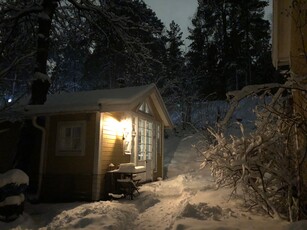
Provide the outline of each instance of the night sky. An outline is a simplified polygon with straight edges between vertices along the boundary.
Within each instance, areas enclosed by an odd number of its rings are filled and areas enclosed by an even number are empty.
[[[185,38],[189,35],[187,28],[191,26],[191,19],[193,16],[197,8],[197,0],[144,0],[145,4],[146,2],[152,10],[155,11],[158,17],[165,25],[168,29],[171,21],[174,19],[175,23],[179,24],[183,33],[183,34],[182,38],[185,39],[185,43],[187,46],[190,42]]]

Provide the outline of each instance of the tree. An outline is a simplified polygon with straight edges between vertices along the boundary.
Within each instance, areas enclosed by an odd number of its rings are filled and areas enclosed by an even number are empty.
[[[35,55],[34,51],[36,38],[35,36],[24,36],[24,34],[29,34],[33,33],[33,26],[28,22],[36,19],[31,15],[19,20],[18,25],[16,21],[18,17],[13,17],[17,9],[18,11],[17,3],[10,0],[11,8],[6,10],[7,0],[0,2],[0,78],[0,88],[1,99],[4,99],[1,107],[5,106],[7,101],[13,97],[17,97],[21,96],[20,91],[25,91],[19,89],[28,87],[27,80],[32,73],[31,71]],[[24,1],[20,3],[20,10],[25,7],[26,3]],[[12,20],[7,20],[8,17],[12,17]]]
[[[271,72],[266,74],[265,82],[269,82],[273,70],[271,62],[265,58],[270,49],[269,40],[269,23],[263,19],[264,13],[264,8],[267,4],[267,1],[254,0],[248,2],[241,0],[234,1],[222,0],[217,0],[211,1],[203,0],[198,2],[197,12],[192,20],[192,24],[194,28],[190,29],[191,49],[188,54],[189,62],[194,68],[195,75],[197,75],[202,86],[199,90],[202,95],[208,95],[215,92],[218,98],[224,98],[225,94],[228,90],[239,89],[246,85],[258,82],[258,68],[256,68],[258,62],[271,67]]]
[[[166,63],[166,78],[163,83],[164,87],[164,93],[163,95],[167,98],[166,103],[173,106],[176,110],[179,109],[179,113],[181,116],[181,120],[184,128],[186,122],[191,122],[191,108],[192,104],[191,95],[187,86],[189,82],[189,79],[187,79],[187,69],[185,64],[185,60],[181,46],[183,45],[182,34],[179,25],[172,21],[169,26],[169,30],[166,31]]]
[[[106,47],[109,45],[110,36],[119,43],[124,44],[126,51],[134,55],[130,58],[141,58],[148,49],[139,40],[129,34],[131,27],[130,20],[127,16],[120,14],[123,12],[114,12],[110,10],[111,5],[104,1],[97,1],[85,0],[81,1],[75,0],[67,0],[63,1],[55,0],[44,0],[39,2],[21,1],[6,1],[2,4],[0,9],[2,18],[0,26],[2,32],[0,36],[4,38],[1,47],[6,47],[14,34],[20,38],[19,45],[20,49],[21,39],[34,41],[30,44],[36,44],[36,47],[32,46],[25,55],[35,51],[35,59],[32,63],[31,73],[32,77],[31,86],[31,97],[30,104],[42,104],[46,101],[46,96],[50,86],[50,78],[47,74],[47,63],[50,53],[51,39],[54,39],[55,25],[63,31],[72,26],[70,14],[75,14],[82,24],[88,23],[92,31],[95,31],[97,37],[101,37]],[[27,25],[25,32],[19,33],[17,32],[23,25]],[[106,30],[113,32],[107,35]],[[8,67],[12,63],[8,63]]]
[[[59,3],[58,11],[56,15],[57,19],[52,28],[50,47],[49,52],[47,73],[50,78],[52,83],[49,89],[50,93],[65,91],[80,91],[83,87],[82,79],[84,74],[84,63],[94,48],[94,43],[93,41],[97,34],[94,28],[89,23],[85,23],[81,16],[80,17],[77,9],[62,3]],[[68,22],[70,26],[66,26]]]
[[[117,14],[123,15],[128,18],[127,27],[129,27],[128,34],[134,38],[135,49],[127,49],[127,44],[121,42],[112,35],[112,30],[106,29],[106,32],[109,36],[108,46],[103,45],[106,42],[98,37],[94,40],[96,48],[86,61],[85,80],[90,82],[92,78],[94,83],[106,88],[122,86],[128,86],[152,83],[158,81],[157,76],[163,77],[163,60],[165,53],[165,46],[162,33],[164,28],[162,22],[158,19],[153,11],[147,7],[143,1],[135,0],[137,1],[105,1],[110,6],[109,10]],[[98,21],[99,24],[103,25],[104,21]]]
[[[183,45],[182,36],[179,25],[172,21],[169,26],[169,30],[166,31],[166,63],[165,61],[166,67],[166,78],[164,82],[164,86],[166,89],[165,95],[173,98],[169,98],[173,103],[179,99],[179,95],[182,89],[183,72],[184,66],[184,60],[182,51],[181,46]]]

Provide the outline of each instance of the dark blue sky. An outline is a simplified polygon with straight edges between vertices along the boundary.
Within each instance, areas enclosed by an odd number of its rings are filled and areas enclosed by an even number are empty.
[[[187,27],[191,26],[191,19],[196,10],[197,6],[197,0],[144,0],[152,10],[156,12],[157,16],[165,25],[168,29],[171,21],[173,20],[178,24],[179,24],[183,33],[183,39],[184,39],[188,36],[188,32]]]
[[[197,0],[143,0],[152,10],[156,12],[157,16],[165,25],[168,29],[171,21],[174,20],[178,24],[179,24],[183,33],[183,40],[189,35],[187,28],[191,26],[191,19],[195,12],[197,8]],[[271,5],[266,8],[266,17],[270,20]],[[186,46],[190,43],[186,40],[185,42]],[[273,1],[270,0],[270,4]]]

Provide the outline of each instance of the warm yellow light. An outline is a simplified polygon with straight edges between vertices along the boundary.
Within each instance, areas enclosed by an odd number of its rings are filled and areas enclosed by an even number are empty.
[[[121,125],[119,121],[112,117],[109,116],[104,118],[104,130],[109,130],[107,131],[111,133],[115,136],[122,136],[122,132],[123,133]]]
[[[121,123],[121,127],[124,133],[125,132],[131,132],[132,128],[132,123],[131,118],[127,118],[123,119],[120,123]]]
[[[129,117],[127,117],[121,121],[121,125],[123,138],[123,142],[124,152],[127,154],[131,154],[131,150],[132,136],[132,119]]]

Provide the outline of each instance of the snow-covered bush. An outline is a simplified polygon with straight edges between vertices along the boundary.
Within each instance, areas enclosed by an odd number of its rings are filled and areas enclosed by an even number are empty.
[[[0,175],[0,221],[10,222],[16,219],[23,211],[24,202],[25,198],[24,193],[29,183],[29,177],[22,171],[18,169],[11,169],[5,173]]]
[[[303,207],[301,203],[302,183],[302,167],[305,157],[306,151],[299,151],[296,147],[296,139],[297,131],[303,127],[306,127],[306,121],[303,116],[294,115],[289,109],[288,98],[284,97],[282,93],[285,90],[279,90],[275,95],[270,96],[270,102],[256,108],[257,117],[255,123],[256,129],[252,132],[248,134],[244,134],[244,126],[238,122],[242,135],[236,136],[226,136],[223,132],[219,132],[209,129],[216,141],[203,153],[205,160],[202,165],[204,167],[209,165],[213,176],[214,176],[219,187],[232,187],[233,191],[232,195],[239,195],[243,197],[246,205],[249,209],[261,209],[274,218],[286,218],[292,221],[300,219],[303,214]]]

